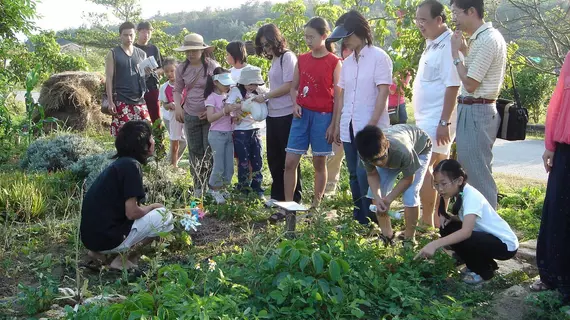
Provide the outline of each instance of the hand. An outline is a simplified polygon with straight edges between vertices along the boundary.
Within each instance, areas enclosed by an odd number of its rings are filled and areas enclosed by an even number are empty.
[[[203,112],[198,115],[200,116],[198,116],[200,120],[208,119],[207,118],[207,111],[203,111]]]
[[[259,103],[264,103],[265,101],[265,99],[263,95],[258,95],[252,100]]]
[[[327,129],[326,131],[326,135],[325,136],[328,143],[331,144],[335,142],[335,127],[334,123],[331,123]]]
[[[115,115],[117,115],[117,109],[115,103],[109,99],[109,105],[108,109],[110,114],[114,116]]]
[[[335,142],[340,145],[342,142],[340,138],[340,125],[335,125],[334,136]]]
[[[434,243],[435,242],[430,242],[420,250],[416,256],[415,255],[414,259],[423,258],[430,258],[434,256],[435,252],[438,248]]]
[[[297,118],[301,118],[302,116],[302,109],[299,105],[295,104],[293,107],[293,116]]]
[[[391,204],[393,201],[394,200],[387,196],[385,197],[383,197],[382,200],[385,207],[386,208],[385,211],[388,212],[391,206]]]
[[[552,169],[553,165],[554,153],[553,151],[545,150],[545,151],[542,157],[544,163],[544,167],[547,173],[550,173]]]
[[[151,207],[154,209],[165,208],[165,206],[163,204],[159,203],[155,203],[151,204]]]
[[[149,75],[153,73],[153,69],[149,68],[151,67],[146,67],[145,70],[145,75],[149,76]]]
[[[444,126],[438,125],[436,132],[436,142],[438,146],[446,145],[450,143],[451,142],[450,135],[450,127],[448,126]]]
[[[376,206],[378,215],[379,214],[386,214],[388,210],[384,202],[380,197],[380,199],[376,199],[375,197],[374,203]]]
[[[178,122],[183,123],[184,123],[184,111],[182,107],[180,107],[175,109],[175,117]]]
[[[455,53],[461,52],[465,54],[466,49],[467,51],[467,46],[466,41],[461,30],[456,30],[452,36],[451,41],[451,46],[452,54],[457,54]]]

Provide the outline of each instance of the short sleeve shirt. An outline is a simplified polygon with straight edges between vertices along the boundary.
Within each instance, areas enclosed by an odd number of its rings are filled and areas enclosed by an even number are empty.
[[[87,192],[84,199],[81,214],[80,234],[82,242],[88,250],[99,251],[110,250],[119,246],[129,234],[134,221],[127,218],[125,208],[125,201],[131,198],[135,198],[140,202],[145,196],[141,167],[138,161],[129,157],[121,157],[108,166],[97,178]]]
[[[226,95],[222,95],[215,93],[211,93],[205,101],[206,108],[214,108],[215,112],[221,112],[223,108],[226,101]],[[232,131],[232,121],[230,115],[225,115],[210,124],[210,131],[220,131],[225,132]]]
[[[427,126],[437,126],[440,119],[443,108],[446,89],[449,87],[457,87],[461,86],[461,81],[456,68],[453,63],[451,48],[451,44],[452,30],[447,30],[435,40],[427,40],[426,49],[421,56],[416,77],[413,84],[413,93],[412,104],[414,108],[414,115],[417,123],[425,124]]]
[[[297,63],[297,59],[294,53],[287,51],[281,56],[277,57],[273,57],[268,75],[270,88],[272,90],[280,87],[287,82],[292,82],[293,80],[295,65]],[[268,106],[268,116],[273,117],[280,117],[289,115],[293,113],[293,101],[290,94],[288,93],[284,95],[276,98],[269,99]]]
[[[166,82],[160,87],[159,92],[159,96],[158,100],[163,104],[166,104],[171,103],[174,101],[173,94],[174,86],[170,82]],[[167,110],[163,107],[161,105],[161,114],[163,119],[166,120],[170,121],[171,120],[173,115],[173,111],[169,110]]]
[[[470,96],[476,98],[483,98],[493,100],[498,98],[503,82],[505,74],[507,54],[507,48],[505,40],[499,31],[492,27],[492,23],[489,22],[482,25],[468,40],[468,52],[465,58],[465,65],[468,70],[467,77],[471,78],[480,83],[479,87],[473,93],[469,93],[463,86],[461,93],[464,96]]]
[[[238,131],[241,130],[248,130],[259,129],[264,128],[266,124],[265,120],[261,121],[257,121],[252,117],[251,113],[244,114],[242,113],[241,117],[241,121],[234,126],[234,130]],[[232,104],[240,102],[250,98],[253,94],[246,93],[245,97],[242,96],[241,92],[238,87],[233,87],[230,91],[227,98],[226,103]],[[256,90],[257,94],[263,94],[267,92],[266,86],[260,86]]]
[[[134,46],[140,48],[146,53],[147,57],[153,56],[158,64],[158,68],[162,68],[162,58],[159,50],[156,46],[152,44],[144,45],[140,45],[135,42]],[[156,72],[154,72],[146,79],[147,89],[150,90],[157,90],[159,87],[159,78]]]
[[[389,142],[388,157],[386,164],[382,167],[392,169],[400,169],[404,177],[408,177],[414,175],[417,170],[421,167],[419,160],[419,155],[427,154],[431,151],[432,143],[427,133],[415,126],[404,124],[398,124],[382,131]],[[368,173],[377,169],[375,165],[363,159],[363,164]]]
[[[354,52],[344,60],[339,81],[338,86],[344,90],[344,98],[340,124],[340,133],[342,142],[351,142],[349,128],[351,122],[354,136],[367,125],[374,111],[378,92],[377,85],[391,85],[393,81],[392,76],[392,62],[386,51],[374,46],[364,46],[360,52],[359,61],[356,60]],[[382,114],[377,125],[381,128],[387,128],[390,124],[388,113],[386,109]]]
[[[463,202],[459,213],[459,217],[462,222],[467,215],[476,215],[477,217],[473,231],[484,232],[493,235],[502,241],[507,247],[508,251],[515,251],[519,246],[518,238],[517,237],[505,220],[502,219],[479,191],[468,184],[466,184],[463,191]]]
[[[206,111],[204,101],[205,101],[204,92],[207,80],[207,75],[212,75],[215,68],[216,68],[220,65],[216,61],[209,59],[207,65],[206,75],[204,75],[204,67],[201,65],[197,66],[193,66],[187,63],[188,60],[178,65],[175,72],[176,78],[174,92],[182,94],[186,88],[190,86],[194,83],[190,90],[187,92],[183,107],[185,112],[192,116],[199,116],[202,112]],[[193,79],[197,79],[195,83]]]

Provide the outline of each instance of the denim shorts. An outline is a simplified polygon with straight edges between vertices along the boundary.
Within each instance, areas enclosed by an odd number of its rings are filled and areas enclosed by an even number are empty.
[[[422,186],[424,178],[428,168],[431,156],[431,150],[430,153],[417,156],[419,157],[420,167],[414,174],[414,180],[410,186],[404,191],[402,198],[404,207],[416,207],[420,205],[420,190]],[[376,167],[380,178],[381,197],[385,197],[393,189],[396,180],[401,171],[400,169],[391,169]],[[367,197],[373,199],[373,194],[370,188],[369,188]]]
[[[332,144],[329,144],[326,139],[326,132],[332,121],[332,113],[320,112],[313,111],[303,108],[301,118],[294,117],[290,131],[286,152],[296,154],[302,155],[306,154],[310,144],[313,156],[328,156],[333,155],[332,148]]]

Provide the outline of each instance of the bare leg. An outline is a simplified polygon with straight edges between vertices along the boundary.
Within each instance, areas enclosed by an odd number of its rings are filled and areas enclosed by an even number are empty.
[[[420,206],[415,206],[417,207],[405,207],[404,209],[405,221],[405,234],[404,232],[405,239],[414,239],[416,230],[416,226],[418,221],[420,212],[419,207]]]
[[[327,156],[313,156],[313,163],[315,171],[314,182],[314,194],[313,207],[316,208],[319,206],[323,196],[327,181],[327,166],[326,164],[327,160]]]
[[[435,226],[434,219],[434,212],[436,207],[437,201],[437,193],[435,189],[433,189],[433,167],[443,160],[447,158],[446,154],[433,153],[430,162],[429,166],[424,178],[423,184],[420,191],[420,196],[422,207],[422,223],[427,226],[434,227]]]
[[[88,256],[91,258],[100,262],[104,262],[106,260],[106,256],[105,255],[98,252],[89,250],[88,252]]]
[[[179,141],[175,140],[172,140],[170,141],[171,145],[171,163],[176,169],[177,167],[178,162],[179,158],[178,156],[179,150]]]
[[[284,180],[284,185],[285,201],[293,201],[294,193],[296,187],[297,179],[297,168],[300,162],[301,155],[291,153],[287,152],[285,161]]]
[[[132,269],[138,267],[128,260],[126,254],[118,254],[115,258],[110,264],[109,267],[112,269],[120,270],[127,269]]]

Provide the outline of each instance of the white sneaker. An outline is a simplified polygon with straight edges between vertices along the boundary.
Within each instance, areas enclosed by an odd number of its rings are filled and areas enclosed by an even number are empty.
[[[265,206],[269,208],[271,208],[275,206],[275,202],[277,202],[279,201],[274,199],[270,199],[266,201],[265,202]]]
[[[226,200],[222,194],[219,191],[211,190],[210,189],[209,193],[214,199],[215,200],[217,204],[223,204],[227,201]]]

